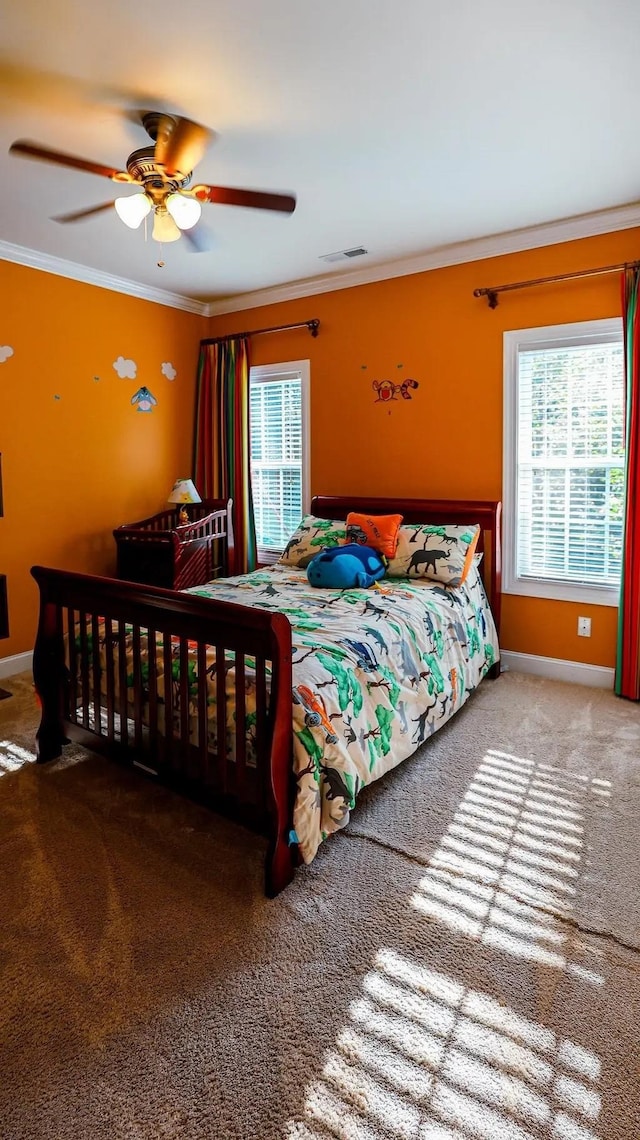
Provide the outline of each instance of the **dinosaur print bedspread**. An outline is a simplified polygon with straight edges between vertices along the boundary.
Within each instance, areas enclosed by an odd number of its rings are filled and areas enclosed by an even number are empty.
[[[187,591],[202,596],[284,612],[291,622],[293,646],[293,764],[297,785],[293,823],[303,860],[310,863],[324,838],[346,825],[360,790],[408,757],[462,706],[499,655],[497,633],[476,566],[463,586],[455,589],[421,580],[383,578],[380,589],[327,590],[310,587],[304,570],[278,564],[246,575],[218,580]]]

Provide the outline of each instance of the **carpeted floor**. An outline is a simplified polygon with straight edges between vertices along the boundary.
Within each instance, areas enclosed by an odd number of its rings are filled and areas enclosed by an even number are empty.
[[[4,679],[15,695],[0,704],[0,1137],[4,1140],[547,1140],[637,1140],[640,1135],[640,857],[640,708],[606,693],[509,673],[482,686],[458,716],[413,757],[362,796],[348,828],[324,845],[317,858],[276,901],[262,897],[262,840],[76,747],[64,761],[42,768],[30,763],[37,712],[28,677]]]

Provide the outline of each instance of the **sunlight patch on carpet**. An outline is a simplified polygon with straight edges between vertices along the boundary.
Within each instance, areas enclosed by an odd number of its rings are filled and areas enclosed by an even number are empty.
[[[9,740],[0,740],[0,776],[9,772],[17,771],[26,763],[36,761],[36,756],[32,753],[13,742]]]
[[[565,772],[506,753],[488,750],[476,772],[411,901],[415,909],[471,939],[519,957],[569,972],[592,985],[601,985],[605,979],[593,969],[568,959],[566,948],[574,933],[562,927],[557,918],[571,918],[582,861],[585,810],[592,791],[599,794],[608,780],[595,783],[586,776]]]
[[[444,973],[416,964],[392,950],[379,950],[373,968],[362,981],[365,995],[350,1006],[350,1024],[342,1029],[319,1077],[307,1090],[304,1121],[290,1121],[286,1135],[291,1140],[322,1140],[328,1131],[342,1140],[380,1140],[380,1135],[395,1135],[401,1140],[448,1137],[458,1140],[534,1140],[542,1126],[556,1140],[599,1140],[589,1125],[596,1122],[602,1108],[597,1087],[601,1065],[596,1055],[498,1001],[493,995],[467,987]]]
[[[303,1118],[287,1123],[287,1140],[378,1140],[390,1136],[402,1140],[535,1140],[543,1133],[553,1140],[602,1140],[595,1131],[602,1107],[598,1086],[602,1069],[598,1056],[582,1045],[525,1016],[490,993],[473,988],[451,975],[410,959],[394,949],[380,948],[361,984],[361,995],[349,1006],[349,1022],[341,1030],[318,1078],[307,1087]],[[609,784],[501,752],[488,750],[408,903],[414,912],[496,952],[569,974],[586,987],[602,986],[605,979],[594,966],[602,953],[588,944],[570,920],[584,856],[582,837],[588,797],[610,793]]]

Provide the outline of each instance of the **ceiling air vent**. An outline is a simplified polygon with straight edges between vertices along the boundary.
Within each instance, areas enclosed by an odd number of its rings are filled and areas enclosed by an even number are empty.
[[[366,255],[369,252],[364,247],[360,246],[326,255],[321,255],[320,259],[328,263],[333,263],[350,259]]]

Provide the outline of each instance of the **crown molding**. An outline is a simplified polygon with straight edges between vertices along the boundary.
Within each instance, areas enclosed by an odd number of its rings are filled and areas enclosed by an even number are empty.
[[[0,259],[23,265],[52,274],[68,278],[105,289],[202,316],[207,316],[207,305],[200,301],[122,278],[86,266],[0,240]]]
[[[414,256],[342,272],[336,272],[210,302],[205,305],[205,315],[211,317],[376,282],[464,263],[471,262],[640,226],[640,203],[574,217],[441,247]]]
[[[0,260],[4,260],[201,316],[212,317],[325,293],[464,263],[471,262],[640,226],[640,204],[633,204],[449,245],[408,257],[341,272],[337,271],[227,298],[205,302],[152,287],[11,243],[0,241]]]

